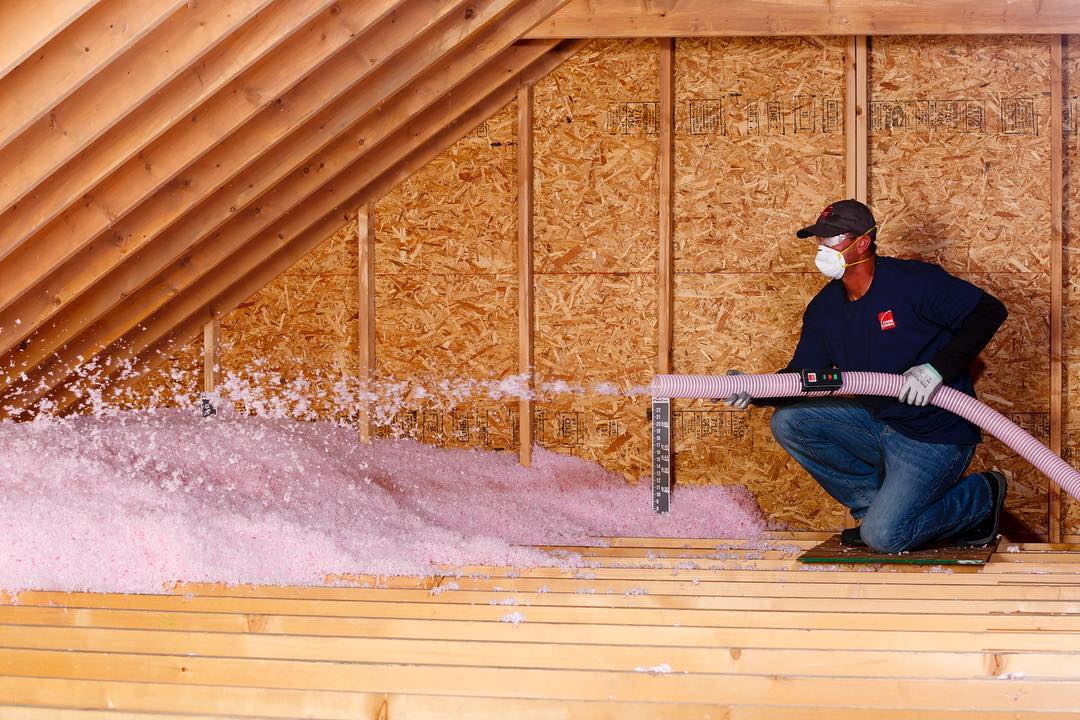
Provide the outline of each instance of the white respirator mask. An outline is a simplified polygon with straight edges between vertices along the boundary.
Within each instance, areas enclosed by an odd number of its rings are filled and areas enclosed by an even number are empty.
[[[860,235],[846,248],[842,251],[833,249],[846,238],[847,234],[826,238],[820,238],[820,242],[815,259],[815,263],[820,272],[830,279],[840,280],[844,275],[847,267],[865,262],[871,258],[869,257],[850,263],[846,262],[845,253],[857,244],[859,240],[874,229],[873,227]]]

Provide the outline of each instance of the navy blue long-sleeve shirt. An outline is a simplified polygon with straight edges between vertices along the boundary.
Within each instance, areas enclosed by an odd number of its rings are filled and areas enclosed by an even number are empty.
[[[836,367],[848,371],[871,371],[901,374],[914,366],[934,361],[955,366],[941,371],[947,385],[974,397],[973,383],[965,363],[952,363],[957,343],[952,342],[964,327],[964,322],[986,296],[977,286],[951,275],[938,266],[922,262],[878,256],[871,286],[861,298],[849,302],[842,281],[832,280],[810,301],[804,314],[801,335],[788,369]],[[891,398],[865,397],[859,399],[876,417],[907,437],[931,443],[972,444],[982,439],[978,428],[952,413],[932,406],[916,407]],[[983,321],[979,343],[970,359],[974,357],[1004,319],[1004,314],[991,320],[990,328]]]

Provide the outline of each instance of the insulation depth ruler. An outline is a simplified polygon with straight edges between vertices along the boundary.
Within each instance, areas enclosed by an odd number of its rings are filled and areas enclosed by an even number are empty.
[[[671,429],[670,398],[652,398],[652,464],[653,486],[653,513],[664,514],[669,512],[671,481]]]

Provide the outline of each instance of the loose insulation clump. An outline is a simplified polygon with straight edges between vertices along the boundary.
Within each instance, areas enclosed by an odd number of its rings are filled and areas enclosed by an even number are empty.
[[[0,559],[0,589],[88,590],[114,592],[158,592],[174,581],[245,583],[316,584],[352,574],[431,575],[448,566],[485,565],[581,567],[580,556],[553,556],[521,545],[597,545],[603,536],[757,537],[765,528],[764,518],[750,493],[740,486],[680,487],[679,510],[665,517],[652,514],[648,483],[627,484],[622,477],[579,459],[535,447],[533,467],[521,467],[514,452],[439,449],[410,440],[379,440],[368,446],[357,444],[355,428],[346,425],[241,415],[226,408],[208,420],[193,411],[163,409],[58,419],[45,416],[28,423],[0,422],[0,532],[6,547]]]

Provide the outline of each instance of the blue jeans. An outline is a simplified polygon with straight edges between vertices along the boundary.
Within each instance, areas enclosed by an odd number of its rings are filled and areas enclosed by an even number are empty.
[[[988,480],[977,473],[962,477],[976,446],[927,443],[906,437],[875,418],[857,402],[841,398],[806,399],[774,410],[771,425],[775,439],[831,496],[850,509],[852,516],[861,522],[862,541],[878,552],[894,553],[944,541],[974,527],[988,515],[992,504]]]

